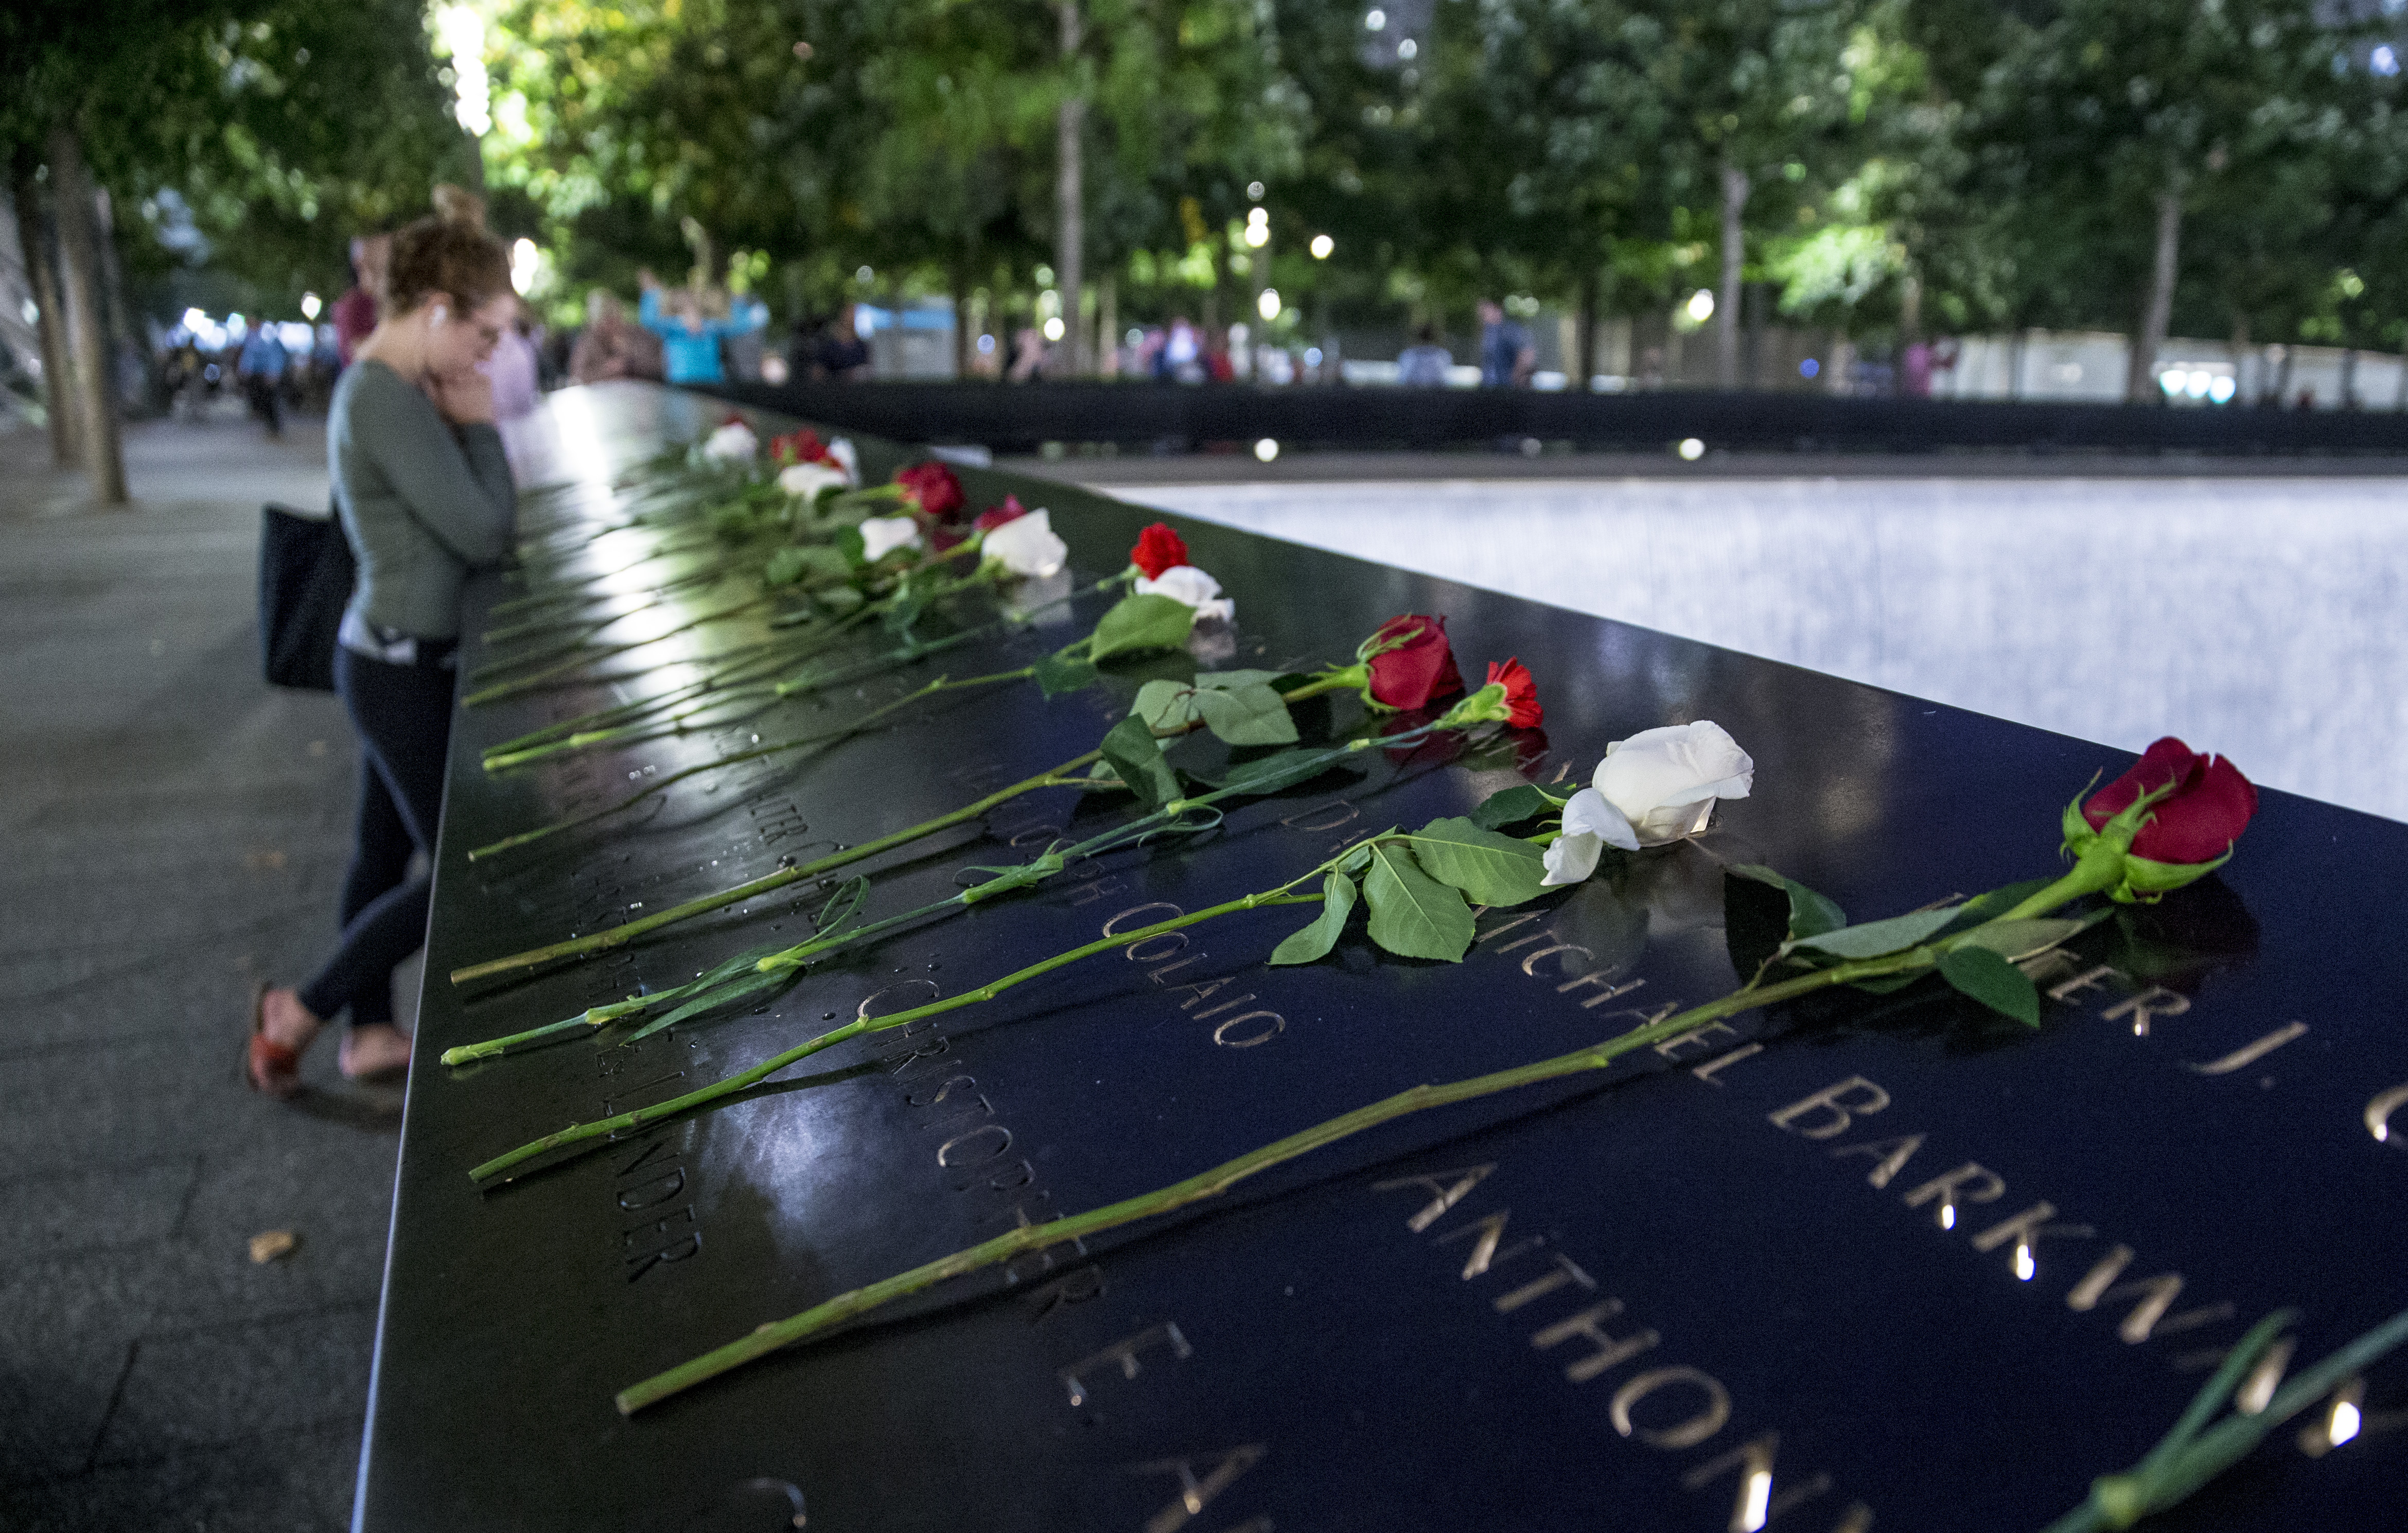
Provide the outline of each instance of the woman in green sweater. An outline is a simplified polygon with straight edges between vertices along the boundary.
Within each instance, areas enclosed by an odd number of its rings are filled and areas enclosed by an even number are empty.
[[[300,1055],[328,1019],[349,1012],[339,1067],[352,1080],[405,1071],[412,1040],[393,1024],[392,971],[424,942],[429,881],[408,876],[412,852],[432,855],[441,800],[464,583],[470,573],[500,564],[510,547],[516,497],[481,365],[492,352],[516,306],[506,249],[471,218],[423,220],[394,236],[380,322],[335,388],[326,437],[339,517],[358,564],[358,581],[341,623],[336,664],[337,689],[362,740],[364,771],[355,851],[343,891],[341,941],[319,972],[302,986],[264,988],[254,1008],[245,1069],[253,1088],[282,1097],[297,1090]]]

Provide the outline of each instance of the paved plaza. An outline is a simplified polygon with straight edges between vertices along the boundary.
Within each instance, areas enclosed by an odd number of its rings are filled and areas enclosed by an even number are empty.
[[[261,681],[253,610],[260,504],[325,505],[322,437],[299,422],[275,445],[239,417],[132,425],[126,446],[136,506],[125,511],[83,510],[80,478],[49,472],[47,439],[23,428],[0,436],[0,946],[8,978],[0,1019],[0,1524],[14,1530],[325,1530],[346,1526],[358,1453],[397,1139],[399,1088],[366,1091],[339,1081],[329,1039],[307,1060],[308,1094],[280,1105],[243,1090],[236,1059],[253,983],[297,975],[330,939],[357,767],[350,734],[334,697],[277,692]],[[281,1229],[298,1238],[288,1256],[255,1265],[251,1239]]]

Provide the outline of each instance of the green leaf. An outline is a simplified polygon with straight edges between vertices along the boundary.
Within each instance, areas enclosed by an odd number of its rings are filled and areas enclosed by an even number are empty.
[[[1562,804],[1534,785],[1524,783],[1502,790],[1483,801],[1469,817],[1471,823],[1484,829],[1498,830],[1534,818],[1557,812]]]
[[[1146,681],[1140,689],[1130,709],[1132,715],[1143,719],[1154,731],[1167,731],[1183,727],[1197,720],[1196,689],[1184,682],[1168,680]]]
[[[1047,698],[1075,693],[1092,683],[1100,674],[1094,666],[1083,660],[1065,659],[1059,656],[1049,656],[1036,663],[1033,675]]]
[[[1846,927],[1799,939],[1796,946],[1826,953],[1843,959],[1870,958],[1903,951],[1926,940],[1955,918],[1956,910],[1953,907],[1911,912],[1904,915]]]
[[[772,554],[765,566],[764,581],[772,587],[802,582],[814,584],[841,582],[849,578],[851,566],[842,553],[833,548],[822,545],[781,547]]]
[[[1093,632],[1088,659],[1097,665],[1117,654],[1179,648],[1185,643],[1195,621],[1195,609],[1169,596],[1150,594],[1127,595],[1102,615]]]
[[[1223,671],[1199,673],[1194,682],[1198,689],[1214,690],[1239,690],[1260,685],[1268,685],[1275,691],[1284,690],[1275,684],[1283,678],[1277,673],[1254,669],[1235,669]]]
[[[1266,684],[1254,683],[1233,689],[1206,688],[1194,694],[1194,702],[1207,727],[1214,736],[1233,746],[1265,746],[1293,744],[1299,737],[1282,697]]]
[[[1282,940],[1268,962],[1274,966],[1304,964],[1315,961],[1328,953],[1340,938],[1357,897],[1353,881],[1334,870],[1325,877],[1323,909],[1313,922]]]
[[[1100,747],[1104,761],[1110,765],[1145,809],[1151,811],[1182,795],[1177,777],[1166,761],[1149,725],[1140,717],[1125,718],[1106,733]]]
[[[1437,819],[1411,837],[1413,858],[1431,877],[1464,893],[1472,903],[1496,909],[1521,904],[1543,893],[1544,862],[1541,849],[1527,841],[1482,828],[1464,817]]]
[[[849,568],[862,567],[867,564],[865,542],[857,526],[845,526],[835,532],[829,545],[845,559]]]
[[[1834,901],[1763,865],[1739,865],[1728,869],[1732,874],[1780,889],[1786,896],[1788,908],[1787,937],[1791,939],[1799,939],[1842,929],[1847,924],[1845,913]]]
[[[834,935],[853,921],[859,911],[868,891],[869,881],[866,876],[856,876],[848,880],[825,903],[812,922],[814,934],[821,938]]]
[[[2074,937],[2109,912],[2103,910],[2088,919],[2031,919],[2004,922],[1976,929],[1964,938],[1965,946],[1984,949],[2012,961],[2034,953]]]
[[[1938,967],[1941,974],[1955,989],[2000,1013],[2036,1029],[2040,1024],[2038,993],[2032,981],[2005,958],[1985,947],[1970,945],[1953,950],[1942,957]]]
[[[842,617],[859,609],[867,600],[862,594],[848,584],[815,593],[815,600],[834,616]]]
[[[1997,917],[2047,885],[2051,880],[2036,879],[2009,885],[1977,895],[1956,908],[1956,917],[1940,935],[1952,935]]]
[[[1335,760],[1327,750],[1287,750],[1231,765],[1217,778],[1202,778],[1216,788],[1240,788],[1254,795],[1268,794],[1306,781],[1328,770],[1359,768],[1366,764],[1352,754]]]
[[[1459,962],[1474,937],[1473,919],[1460,894],[1420,870],[1403,846],[1384,842],[1373,846],[1362,890],[1369,911],[1369,934],[1384,950],[1402,956]]]

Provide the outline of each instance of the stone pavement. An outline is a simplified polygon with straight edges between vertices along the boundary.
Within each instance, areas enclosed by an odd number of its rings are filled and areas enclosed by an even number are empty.
[[[401,1092],[347,1086],[325,1039],[306,1062],[309,1090],[292,1105],[257,1098],[239,1083],[237,1058],[253,983],[299,976],[330,941],[358,766],[347,723],[330,695],[279,693],[260,680],[254,611],[259,504],[271,497],[308,509],[325,505],[322,434],[302,422],[273,445],[239,416],[131,426],[126,443],[136,508],[122,513],[82,509],[80,478],[47,471],[47,439],[26,428],[0,433],[0,1528],[335,1529],[347,1525],[361,1434],[394,1173]],[[290,1229],[299,1243],[283,1259],[253,1264],[250,1238]]]

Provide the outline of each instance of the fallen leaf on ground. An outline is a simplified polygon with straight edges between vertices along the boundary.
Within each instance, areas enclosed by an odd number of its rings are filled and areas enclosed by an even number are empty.
[[[264,1264],[280,1259],[291,1254],[298,1244],[297,1235],[291,1230],[278,1229],[253,1236],[249,1242],[251,1259],[255,1264]]]

